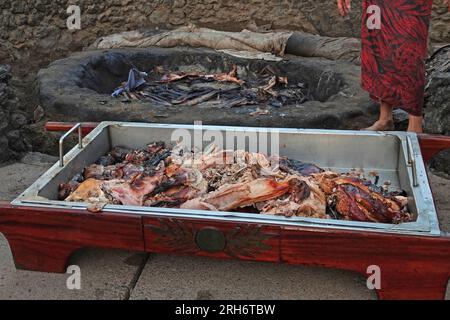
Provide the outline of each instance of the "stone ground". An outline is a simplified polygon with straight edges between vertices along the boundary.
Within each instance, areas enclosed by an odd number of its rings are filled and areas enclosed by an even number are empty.
[[[67,274],[49,274],[16,270],[8,244],[4,237],[0,233],[0,299],[194,299],[376,299],[376,294],[366,288],[364,278],[357,274],[343,271],[311,267],[277,265],[266,263],[223,261],[202,258],[184,257],[136,253],[125,251],[86,249],[78,252],[71,258],[71,264],[80,266],[82,275],[82,289],[73,291],[66,289]],[[28,155],[19,162],[0,167],[0,200],[12,200],[55,162],[56,158],[35,153]],[[442,228],[450,232],[450,181],[431,174],[431,182],[440,214]],[[450,286],[447,291],[447,299],[450,299]]]

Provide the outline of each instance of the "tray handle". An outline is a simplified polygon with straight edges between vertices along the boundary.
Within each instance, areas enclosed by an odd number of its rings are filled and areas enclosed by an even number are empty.
[[[407,137],[407,141],[408,159],[408,166],[410,166],[412,171],[413,185],[415,187],[417,187],[419,184],[418,179],[416,162],[414,157],[414,153],[413,146],[411,139],[408,135]]]
[[[81,123],[77,123],[59,139],[59,163],[60,167],[64,167],[64,140],[76,130],[78,129],[78,148],[81,149],[83,148],[82,135],[83,137],[82,129],[82,125]]]

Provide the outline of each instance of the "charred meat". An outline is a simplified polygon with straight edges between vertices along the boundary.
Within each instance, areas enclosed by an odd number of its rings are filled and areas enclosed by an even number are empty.
[[[319,178],[322,188],[328,196],[329,205],[346,220],[360,221],[365,222],[396,223],[407,222],[412,220],[411,214],[407,212],[406,208],[407,204],[407,198],[399,195],[395,192],[391,194],[387,193],[383,194],[375,190],[368,181],[360,178],[350,177],[343,177],[336,174],[326,173]]]

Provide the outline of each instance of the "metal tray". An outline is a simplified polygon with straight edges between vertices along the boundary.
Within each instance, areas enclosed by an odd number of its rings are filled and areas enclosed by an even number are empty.
[[[393,187],[400,187],[409,194],[409,209],[418,216],[416,221],[397,225],[348,221],[318,219],[297,217],[289,218],[276,216],[227,212],[218,212],[112,205],[105,206],[104,211],[135,215],[169,216],[240,222],[252,222],[271,225],[300,226],[392,233],[436,236],[440,234],[438,219],[419,144],[417,134],[401,132],[376,132],[267,128],[254,128],[184,125],[155,124],[112,122],[103,122],[61,159],[61,163],[57,163],[44,174],[31,186],[11,203],[16,206],[24,206],[88,210],[86,204],[61,201],[56,200],[58,185],[66,181],[105,154],[115,146],[124,146],[132,148],[142,148],[147,144],[154,141],[164,141],[170,144],[180,137],[179,133],[190,133],[192,146],[201,141],[200,148],[206,147],[212,141],[202,141],[203,134],[210,138],[218,133],[228,135],[226,141],[234,141],[235,149],[249,149],[249,139],[257,139],[262,146],[267,145],[267,150],[258,150],[269,153],[277,148],[280,155],[316,164],[324,168],[344,172],[354,169],[362,169],[366,172],[376,171],[380,177],[380,181],[390,180]],[[280,144],[275,148],[276,136]],[[62,139],[60,145],[62,150]]]

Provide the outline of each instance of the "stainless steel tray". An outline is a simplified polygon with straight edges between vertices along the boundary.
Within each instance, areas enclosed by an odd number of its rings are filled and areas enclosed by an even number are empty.
[[[279,137],[279,154],[303,161],[315,163],[323,168],[345,172],[354,169],[362,169],[366,172],[376,171],[380,176],[381,181],[390,180],[393,187],[399,187],[408,192],[410,210],[418,215],[417,221],[397,225],[334,220],[327,220],[297,217],[290,218],[230,212],[218,212],[110,205],[106,206],[104,211],[138,215],[168,216],[212,219],[239,222],[254,222],[262,224],[362,230],[376,232],[438,236],[440,233],[436,210],[426,173],[417,136],[416,134],[401,132],[371,132],[297,129],[255,128],[202,126],[203,133],[220,133],[232,139],[240,149],[248,149],[248,139],[256,138],[264,145],[268,145],[267,153],[274,149],[273,137]],[[194,138],[194,130],[200,127],[192,125],[179,125],[109,122],[103,122],[83,139],[83,143],[75,147],[64,156],[62,167],[58,162],[16,199],[12,203],[13,205],[55,208],[72,208],[87,210],[87,204],[57,201],[58,184],[65,182],[86,166],[91,164],[115,146],[126,146],[132,148],[141,148],[150,142],[157,141],[174,142],[173,131],[189,133]],[[206,147],[211,141],[202,141],[201,148]]]

